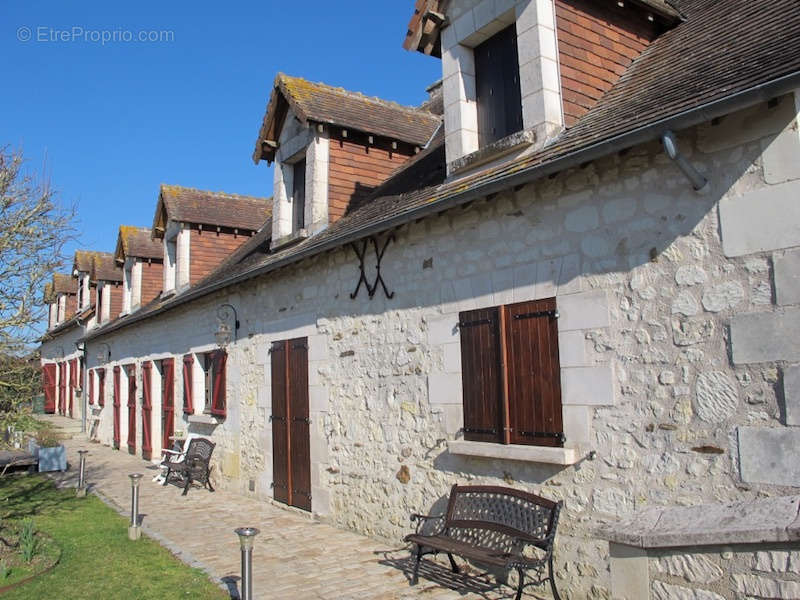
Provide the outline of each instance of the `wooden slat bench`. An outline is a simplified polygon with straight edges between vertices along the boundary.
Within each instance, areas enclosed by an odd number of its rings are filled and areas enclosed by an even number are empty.
[[[405,540],[416,545],[416,559],[411,584],[417,584],[420,561],[424,554],[447,553],[453,572],[458,573],[458,568],[453,558],[453,554],[484,564],[517,571],[519,578],[516,600],[520,599],[525,583],[524,579],[526,571],[535,570],[540,574],[547,568],[549,574],[529,583],[540,584],[549,579],[554,599],[560,600],[555,582],[553,568],[553,546],[559,514],[564,502],[555,502],[524,491],[498,486],[464,486],[454,485],[451,490],[446,514],[437,516],[412,514],[411,519],[418,522],[416,533],[406,536]]]

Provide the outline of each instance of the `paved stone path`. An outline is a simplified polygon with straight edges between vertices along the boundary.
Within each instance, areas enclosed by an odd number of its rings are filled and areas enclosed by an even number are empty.
[[[87,478],[91,490],[126,516],[130,510],[130,482],[127,474],[135,472],[145,473],[140,492],[140,509],[144,533],[156,539],[186,563],[202,568],[236,597],[240,568],[239,543],[233,529],[240,526],[256,526],[262,531],[255,541],[253,590],[255,598],[286,599],[365,599],[398,600],[416,598],[439,600],[462,598],[509,599],[515,595],[509,586],[498,586],[494,579],[474,570],[471,574],[457,575],[424,559],[419,584],[413,588],[409,584],[410,567],[409,553],[401,541],[386,543],[314,521],[305,514],[276,506],[269,502],[242,496],[221,490],[212,493],[196,487],[182,498],[181,489],[173,485],[164,487],[153,482],[152,478],[157,472],[150,463],[77,436],[65,441],[71,470],[56,476],[63,486],[77,485],[78,449],[88,449]]]

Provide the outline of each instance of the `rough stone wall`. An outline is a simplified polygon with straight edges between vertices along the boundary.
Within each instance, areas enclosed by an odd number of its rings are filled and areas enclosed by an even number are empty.
[[[762,106],[679,135],[680,148],[711,181],[711,193],[698,196],[655,142],[400,229],[380,268],[394,299],[349,296],[358,280],[358,262],[350,249],[333,252],[194,303],[103,339],[134,360],[214,348],[215,308],[225,301],[236,305],[242,326],[228,350],[228,419],[207,431],[218,444],[214,459],[221,485],[269,499],[272,473],[269,347],[274,340],[309,336],[313,511],[344,527],[397,541],[408,531],[410,512],[436,512],[453,483],[488,483],[517,486],[566,503],[556,550],[558,576],[567,597],[608,597],[607,544],[591,534],[596,524],[650,505],[698,504],[797,491],[782,484],[741,481],[738,427],[778,428],[782,418],[782,358],[732,365],[729,326],[738,315],[773,310],[773,262],[770,249],[732,257],[723,253],[718,206],[723,203],[772,189],[765,176],[764,148],[792,123],[791,98],[774,107]],[[460,436],[458,331],[441,332],[442,323],[456,323],[460,311],[555,295],[559,307],[578,306],[564,324],[562,379],[574,377],[573,395],[582,395],[583,438],[566,442],[585,456],[593,449],[598,455],[571,466],[460,456],[447,451],[447,442]],[[589,374],[600,371],[615,375],[608,398],[595,403]],[[602,309],[606,319],[581,319]],[[91,361],[96,352],[92,343],[86,353]]]
[[[749,599],[800,598],[800,551],[795,544],[771,544],[724,547],[684,548],[651,554],[649,561],[649,571],[651,575],[651,596],[653,600],[734,600],[745,597]]]

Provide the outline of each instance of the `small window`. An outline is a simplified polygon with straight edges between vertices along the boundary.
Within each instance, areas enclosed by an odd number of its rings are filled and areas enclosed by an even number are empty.
[[[218,350],[201,355],[204,372],[205,390],[205,395],[204,412],[220,417],[225,417],[226,413],[226,364],[227,354],[222,350]]]
[[[100,324],[103,320],[103,303],[104,287],[102,283],[98,283],[97,288],[97,301],[95,310],[97,323]]]
[[[555,298],[463,312],[458,315],[461,345],[464,423],[464,439],[497,443],[548,446],[562,446],[564,441],[562,417],[558,336]]]
[[[293,193],[292,198],[293,202],[292,211],[292,215],[293,231],[299,231],[305,227],[305,189],[306,161],[304,158],[293,165]]]
[[[523,129],[516,28],[512,25],[493,36],[474,49],[479,143],[483,147]]]

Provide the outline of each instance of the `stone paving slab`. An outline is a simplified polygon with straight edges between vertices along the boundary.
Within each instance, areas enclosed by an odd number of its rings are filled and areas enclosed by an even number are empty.
[[[335,600],[349,599],[404,600],[415,598],[446,600],[469,598],[497,600],[514,598],[514,590],[471,567],[464,574],[453,574],[444,562],[425,557],[421,566],[419,585],[412,587],[409,582],[412,565],[409,552],[401,540],[391,544],[318,522],[297,511],[278,507],[269,502],[220,490],[213,493],[195,487],[183,498],[181,489],[173,485],[164,487],[151,481],[157,471],[153,465],[129,454],[77,437],[65,442],[71,470],[54,476],[62,486],[75,486],[77,482],[78,449],[87,449],[87,481],[92,492],[126,516],[130,510],[130,473],[145,472],[140,491],[140,508],[144,533],[154,538],[189,565],[201,568],[236,598],[240,569],[239,544],[233,529],[245,525],[258,527],[262,532],[255,540],[253,589],[255,598],[274,599],[285,598]],[[524,598],[545,598],[544,590],[532,587]]]

